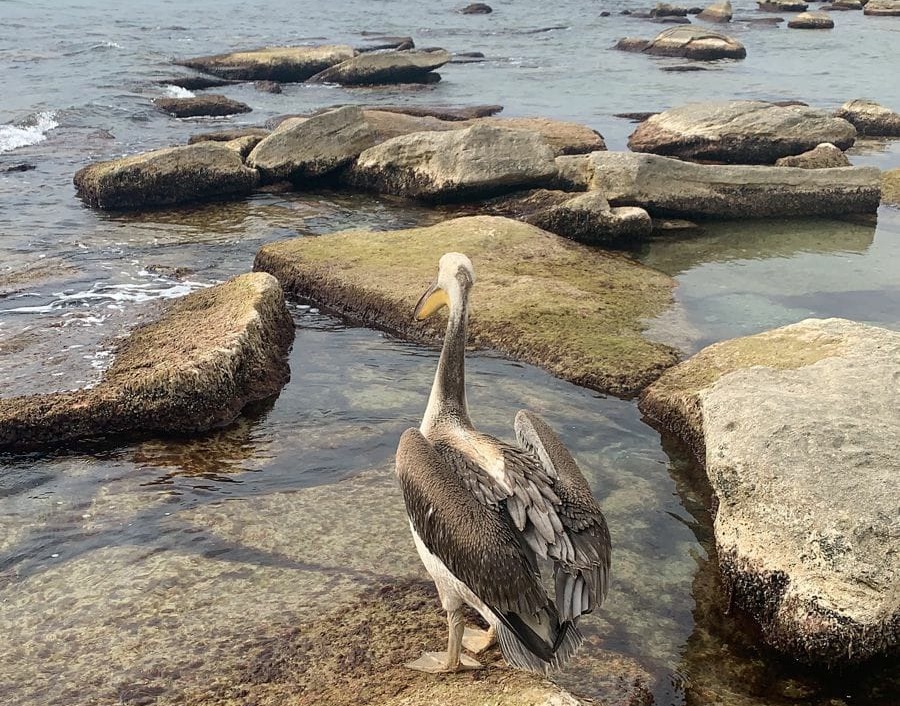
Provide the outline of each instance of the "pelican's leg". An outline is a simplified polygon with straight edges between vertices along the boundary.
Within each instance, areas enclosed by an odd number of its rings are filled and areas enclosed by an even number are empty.
[[[462,644],[465,649],[474,654],[480,654],[497,643],[496,629],[492,626],[486,631],[471,628],[465,628],[462,640]]]
[[[447,610],[448,626],[448,644],[446,653],[434,652],[425,653],[417,660],[406,664],[407,668],[430,673],[454,672],[465,670],[479,669],[482,665],[470,657],[461,653],[465,625],[461,609]]]

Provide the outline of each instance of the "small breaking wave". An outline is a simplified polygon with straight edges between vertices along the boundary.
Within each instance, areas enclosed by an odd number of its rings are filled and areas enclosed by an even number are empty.
[[[51,111],[44,111],[35,114],[16,124],[0,125],[0,153],[8,152],[23,147],[39,143],[46,139],[46,133],[60,125],[56,120],[56,113]]]
[[[164,92],[167,97],[180,98],[191,98],[196,96],[196,94],[189,90],[176,85],[166,84],[164,87]]]

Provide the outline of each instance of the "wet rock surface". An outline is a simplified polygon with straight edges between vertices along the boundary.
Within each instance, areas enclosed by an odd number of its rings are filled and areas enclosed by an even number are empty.
[[[532,186],[539,186],[553,178],[556,172],[552,151],[541,137],[535,133],[485,125],[476,125],[465,129],[442,132],[419,132],[391,139],[363,152],[343,177],[356,188],[433,201],[448,201],[483,197],[502,192]]]
[[[252,110],[248,105],[219,94],[206,94],[201,96],[185,98],[158,98],[153,101],[154,105],[162,111],[179,118],[203,116],[223,116],[246,113]]]
[[[852,146],[856,138],[856,129],[844,119],[836,118],[824,111],[800,105],[780,105],[758,101],[711,101],[686,104],[654,115],[639,125],[629,138],[628,147],[636,152],[647,152],[690,160],[709,160],[742,164],[770,164],[780,157],[795,155],[812,149],[822,142],[830,142],[843,150]]]
[[[249,155],[247,161],[248,166],[258,169],[264,180],[271,181],[282,179],[301,180],[319,177],[335,170],[351,162],[362,152],[376,143],[376,134],[366,121],[362,109],[348,106],[323,113],[296,124],[286,123],[260,142]]]
[[[730,0],[726,0],[723,2],[715,3],[710,5],[697,15],[698,19],[710,22],[726,23],[731,21],[733,14],[732,6]]]
[[[640,408],[657,423],[683,438],[702,462],[717,502],[714,529],[723,579],[731,597],[758,621],[768,642],[797,659],[811,663],[845,664],[896,653],[900,640],[900,608],[894,591],[900,573],[896,505],[898,476],[896,441],[900,436],[897,415],[890,412],[900,403],[900,333],[841,319],[809,320],[764,333],[715,344],[668,372],[641,395]]]
[[[863,12],[865,15],[878,16],[900,16],[900,0],[870,0],[864,5]]]
[[[111,161],[94,163],[79,170],[74,177],[74,183],[79,196],[90,205],[102,209],[137,209],[212,199],[247,195],[258,184],[259,176],[256,171],[245,166],[239,153],[220,142],[201,142],[196,144],[147,152]]]
[[[757,3],[759,11],[774,12],[805,12],[808,8],[808,3],[798,0],[758,0]]]
[[[777,159],[775,166],[796,167],[811,169],[826,168],[851,167],[851,162],[844,152],[830,143],[823,143],[809,151],[798,155]]]
[[[493,9],[488,5],[484,3],[471,3],[459,11],[463,14],[475,15],[476,14],[489,14],[493,12]]]
[[[795,29],[830,29],[834,27],[834,22],[825,12],[804,12],[797,15],[789,21],[787,27]]]
[[[245,81],[265,80],[283,82],[302,82],[329,67],[352,58],[355,53],[352,47],[344,45],[273,47],[179,60],[178,64],[226,79]]]
[[[623,258],[560,238],[530,225],[499,217],[480,216],[450,220],[431,227],[389,232],[352,231],[313,238],[301,238],[265,245],[258,253],[253,268],[276,274],[287,292],[318,301],[366,324],[386,328],[416,340],[438,340],[443,333],[441,323],[416,324],[411,317],[418,295],[433,274],[433,252],[466,251],[478,268],[479,286],[474,289],[469,341],[545,368],[553,374],[582,385],[620,395],[633,394],[677,359],[672,348],[642,338],[643,320],[661,312],[670,304],[673,281],[667,276]],[[390,268],[391,278],[379,275]],[[635,287],[641,291],[641,298],[634,297]]]
[[[697,60],[742,59],[746,57],[746,49],[738,40],[717,31],[691,26],[683,26],[665,30],[651,40],[628,38],[622,39],[617,43],[616,48],[625,51],[645,53],[653,55],[675,57]]]
[[[28,449],[75,440],[118,434],[140,435],[166,433],[191,434],[231,423],[247,404],[275,396],[289,377],[286,354],[295,332],[277,280],[260,272],[239,276],[223,284],[193,293],[171,303],[157,321],[134,330],[117,349],[113,364],[95,387],[68,392],[0,399],[0,449]]]
[[[314,82],[347,85],[371,85],[427,82],[439,77],[434,71],[450,61],[451,55],[442,49],[430,50],[395,51],[366,53],[344,61],[320,72],[309,79]]]
[[[900,137],[900,114],[871,100],[863,99],[856,99],[844,103],[835,113],[836,117],[846,120],[855,126],[860,135],[894,137]]]
[[[880,197],[880,171],[874,168],[848,167],[837,169],[805,169],[748,165],[702,165],[654,155],[619,152],[597,152],[590,155],[557,158],[561,179],[571,187],[599,191],[615,206],[640,206],[653,215],[720,218],[755,218],[779,216],[822,215],[873,212],[877,209]]]

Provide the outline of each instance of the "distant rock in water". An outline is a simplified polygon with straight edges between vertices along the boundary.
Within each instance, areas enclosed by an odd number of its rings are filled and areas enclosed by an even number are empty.
[[[133,331],[117,349],[113,363],[95,387],[69,392],[0,399],[0,449],[33,449],[81,439],[118,435],[191,434],[230,424],[247,404],[276,396],[290,376],[286,355],[294,336],[294,324],[286,307],[278,281],[268,273],[244,274],[215,287],[202,289],[169,303],[158,320]]]
[[[196,201],[247,195],[258,184],[259,176],[256,171],[245,166],[239,153],[220,142],[202,142],[192,145],[158,150],[109,161],[95,163],[81,169],[75,174],[74,181],[78,195],[91,206],[110,210],[148,208]]]
[[[477,14],[489,14],[493,12],[493,9],[488,5],[484,3],[471,3],[459,11],[463,14],[468,14],[472,15]]]
[[[742,59],[746,57],[746,48],[735,39],[717,31],[691,26],[684,26],[665,30],[651,40],[645,40],[633,38],[625,38],[619,41],[615,48],[625,51],[637,52],[663,56],[679,57],[696,60],[714,60],[726,58]]]
[[[36,166],[32,164],[26,163],[21,163],[8,166],[0,167],[0,173],[6,173],[25,172],[35,170]]]
[[[811,150],[798,155],[780,158],[775,162],[775,166],[796,167],[811,169],[848,167],[852,165],[844,152],[831,143],[822,143]]]
[[[273,81],[254,81],[254,87],[257,91],[275,94],[281,94],[283,89],[280,83]]]
[[[865,15],[878,16],[900,16],[900,0],[870,0],[865,5],[863,12]]]
[[[164,112],[179,118],[206,116],[224,116],[249,112],[253,110],[248,105],[219,94],[204,94],[204,95],[188,98],[156,98],[153,102],[155,106]]]
[[[197,75],[199,76],[178,76],[158,81],[157,85],[173,85],[190,91],[232,85],[235,81],[207,76]]]
[[[805,12],[808,8],[808,4],[800,0],[757,0],[758,9],[761,11],[772,12]]]
[[[638,152],[648,152],[691,160],[708,160],[745,164],[773,164],[776,159],[805,152],[824,142],[829,142],[844,150],[853,145],[857,130],[848,122],[817,109],[798,105],[782,106],[760,101],[710,101],[683,105],[658,114],[639,125],[629,139],[629,148]]]
[[[360,55],[333,66],[311,77],[309,81],[321,83],[335,83],[343,85],[371,85],[425,82],[440,78],[434,71],[450,61],[451,56],[448,52],[439,49],[430,51],[423,50],[368,53]]]
[[[865,99],[855,99],[845,103],[835,112],[835,116],[846,120],[855,126],[860,135],[892,137],[900,137],[900,114],[873,101]]]
[[[900,573],[900,554],[897,547],[897,499],[900,495],[900,416],[894,413],[900,403],[900,333],[843,319],[811,319],[756,335],[716,343],[668,371],[641,394],[638,406],[656,425],[679,435],[690,447],[704,469],[714,495],[714,533],[724,588],[729,598],[759,623],[764,640],[796,660],[819,665],[845,665],[894,654],[900,644],[900,603],[893,588]]]
[[[834,22],[825,12],[803,12],[788,21],[787,27],[797,29],[830,29],[834,27]]]
[[[268,80],[282,82],[301,82],[331,66],[351,58],[355,55],[353,48],[346,45],[326,45],[320,46],[274,47],[180,60],[175,63],[223,78],[244,81]]]
[[[413,38],[408,36],[392,36],[373,35],[365,37],[366,45],[356,48],[361,53],[374,51],[389,50],[409,50],[415,48],[415,44]]]
[[[674,5],[667,3],[659,2],[650,12],[650,16],[659,18],[664,17],[686,17],[688,13],[688,9],[684,7]]]
[[[726,0],[723,2],[715,3],[709,6],[697,15],[698,19],[710,22],[726,23],[731,21],[733,14],[732,6],[730,0]]]

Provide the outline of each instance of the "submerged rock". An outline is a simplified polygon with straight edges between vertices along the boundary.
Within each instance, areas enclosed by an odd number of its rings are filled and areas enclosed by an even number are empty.
[[[345,174],[346,180],[353,186],[373,191],[433,201],[445,201],[480,198],[496,193],[532,186],[539,186],[553,178],[556,172],[552,151],[541,137],[536,133],[484,125],[475,125],[469,128],[438,132],[419,132],[391,139],[362,153]]]
[[[615,47],[620,50],[697,60],[742,59],[746,57],[746,49],[740,42],[729,36],[719,32],[694,26],[685,26],[666,29],[650,41],[632,38],[626,38],[619,41]]]
[[[257,91],[275,94],[281,94],[283,91],[281,84],[275,81],[264,80],[254,81],[254,87]]]
[[[479,216],[449,220],[431,227],[389,232],[354,231],[268,244],[259,251],[253,268],[275,274],[288,292],[320,302],[371,325],[382,326],[416,340],[435,340],[443,334],[441,323],[414,323],[412,313],[424,285],[432,276],[434,252],[455,251],[468,253],[478,269],[479,285],[474,289],[469,341],[543,367],[558,376],[592,388],[626,396],[635,393],[676,360],[676,353],[668,347],[642,338],[643,321],[664,311],[671,303],[673,280],[665,275],[624,258],[572,242],[523,223],[500,217]]]
[[[113,363],[96,387],[74,391],[0,399],[0,449],[25,449],[114,434],[180,434],[200,432],[232,422],[247,404],[276,395],[290,376],[285,356],[295,333],[277,280],[260,272],[238,276],[221,285],[194,292],[169,304],[158,320],[133,331],[118,348]]]
[[[864,15],[879,16],[900,16],[900,0],[870,0],[865,5],[863,11]]]
[[[804,29],[830,29],[834,27],[834,22],[825,12],[804,12],[797,15],[788,21],[788,28]]]
[[[450,61],[452,55],[441,49],[431,50],[393,51],[362,54],[342,62],[320,72],[310,78],[311,82],[334,83],[345,85],[370,85],[426,82],[440,76],[432,72]]]
[[[175,63],[227,79],[246,81],[267,80],[281,82],[302,82],[329,67],[352,58],[355,53],[352,47],[344,45],[326,45],[324,46],[271,47],[254,50],[180,60]]]
[[[778,105],[766,102],[737,100],[691,103],[656,114],[639,125],[628,139],[629,149],[693,160],[712,160],[732,163],[755,164],[771,164],[778,158],[797,154],[810,150],[820,143],[829,142],[844,150],[852,146],[857,132],[851,124],[824,111],[801,105]]]
[[[715,3],[709,6],[697,15],[698,19],[704,20],[710,22],[726,23],[731,21],[733,14],[732,6],[730,0],[726,0],[722,2]]]
[[[842,118],[853,124],[860,135],[875,136],[900,137],[900,114],[880,105],[874,101],[863,99],[856,99],[844,103],[835,113],[836,117]]]
[[[831,143],[822,143],[812,150],[798,155],[780,158],[775,162],[775,166],[796,167],[811,169],[844,167],[848,167],[852,165],[844,152]]]
[[[199,90],[224,86],[228,85],[232,85],[235,81],[207,76],[199,75],[195,76],[179,76],[157,81],[156,84],[164,86],[171,85],[183,88],[187,90]]]
[[[356,107],[347,106],[313,116],[305,121],[294,124],[287,122],[261,141],[250,154],[247,160],[248,166],[258,169],[264,180],[271,181],[282,179],[300,180],[319,177],[346,165],[356,158],[362,151],[376,144],[376,134],[365,118],[363,111]]]
[[[154,99],[153,104],[162,111],[179,118],[203,116],[225,116],[246,113],[252,110],[247,104],[231,99],[219,94],[206,94],[201,96],[185,98],[167,98],[163,97]]]
[[[745,165],[712,165],[698,164],[654,155],[625,152],[595,152],[590,155],[557,158],[560,179],[571,187],[600,191],[613,206],[640,206],[655,216],[677,215],[718,218],[836,215],[876,211],[880,198],[880,170],[870,167],[847,167],[836,169],[804,169],[784,167]]]
[[[78,171],[73,180],[79,196],[90,205],[102,209],[132,209],[167,205],[218,198],[247,195],[259,183],[258,171],[246,167],[238,153],[220,142],[201,142],[193,145],[158,150],[109,161],[91,164]]]
[[[760,622],[765,640],[800,661],[838,665],[893,653],[900,644],[900,607],[895,592],[900,571],[896,499],[900,493],[900,416],[894,413],[900,403],[900,333],[840,319],[809,320],[764,333],[714,344],[666,373],[642,394],[639,405],[644,413],[687,441],[704,466],[717,503],[714,528],[721,570],[728,595]]]
[[[489,14],[493,12],[493,9],[488,5],[484,3],[471,3],[459,11],[463,14]]]

